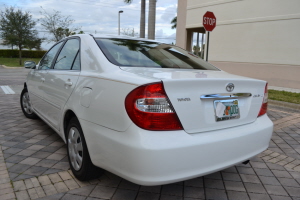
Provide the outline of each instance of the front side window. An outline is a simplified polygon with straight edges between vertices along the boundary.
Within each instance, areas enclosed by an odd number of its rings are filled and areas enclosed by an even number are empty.
[[[57,44],[49,51],[47,53],[40,62],[39,66],[39,70],[43,70],[50,69],[52,65],[54,59],[58,51],[63,43],[64,42],[61,42]]]
[[[78,39],[69,39],[65,44],[57,58],[56,62],[54,66],[54,69],[63,70],[71,70],[74,63],[76,65],[75,68],[80,69],[79,58],[79,50],[80,44]]]
[[[218,70],[217,68],[198,57],[178,47],[171,45],[149,41],[144,41],[124,39],[116,39],[100,38],[96,38],[96,41],[99,46],[110,62],[114,64],[119,66],[130,67],[141,67],[164,68],[193,69],[208,70]]]

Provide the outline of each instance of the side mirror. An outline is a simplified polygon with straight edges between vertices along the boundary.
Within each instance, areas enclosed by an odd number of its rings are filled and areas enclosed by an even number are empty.
[[[24,67],[28,69],[34,69],[36,67],[36,63],[33,61],[25,61],[24,63]]]

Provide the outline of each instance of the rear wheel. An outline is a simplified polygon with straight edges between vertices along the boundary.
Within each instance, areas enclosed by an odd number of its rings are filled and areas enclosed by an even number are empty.
[[[22,90],[21,94],[20,99],[21,108],[24,114],[27,118],[34,119],[38,118],[36,114],[34,113],[32,108],[30,99],[28,91],[26,87]]]
[[[67,132],[67,145],[68,157],[71,169],[73,173],[76,178],[82,181],[98,178],[102,173],[103,170],[93,165],[90,158],[86,143],[81,127],[77,118],[73,117],[70,121],[68,125]]]

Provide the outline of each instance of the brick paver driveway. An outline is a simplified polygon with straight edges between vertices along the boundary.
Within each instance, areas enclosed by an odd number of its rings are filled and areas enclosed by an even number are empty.
[[[6,94],[0,88],[0,199],[70,199],[74,200],[83,199],[157,200],[181,200],[214,199],[218,200],[227,199],[237,200],[258,199],[266,199],[283,200],[300,199],[300,117],[299,110],[292,110],[270,105],[268,114],[275,124],[275,128],[269,149],[251,160],[247,165],[238,165],[213,174],[182,182],[166,185],[151,187],[140,186],[129,182],[108,172],[104,173],[100,178],[87,182],[81,182],[73,178],[72,174],[69,170],[66,154],[66,146],[55,132],[41,120],[31,120],[24,117],[19,106],[19,96],[27,71],[23,69],[5,69],[0,67],[0,86],[8,86],[17,94]]]

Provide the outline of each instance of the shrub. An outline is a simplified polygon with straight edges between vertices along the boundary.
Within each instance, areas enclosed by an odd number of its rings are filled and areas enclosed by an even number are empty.
[[[25,58],[39,58],[43,57],[43,56],[46,52],[47,51],[30,50],[22,50],[22,57]],[[19,50],[0,49],[0,57],[14,58],[18,58],[19,56]]]

